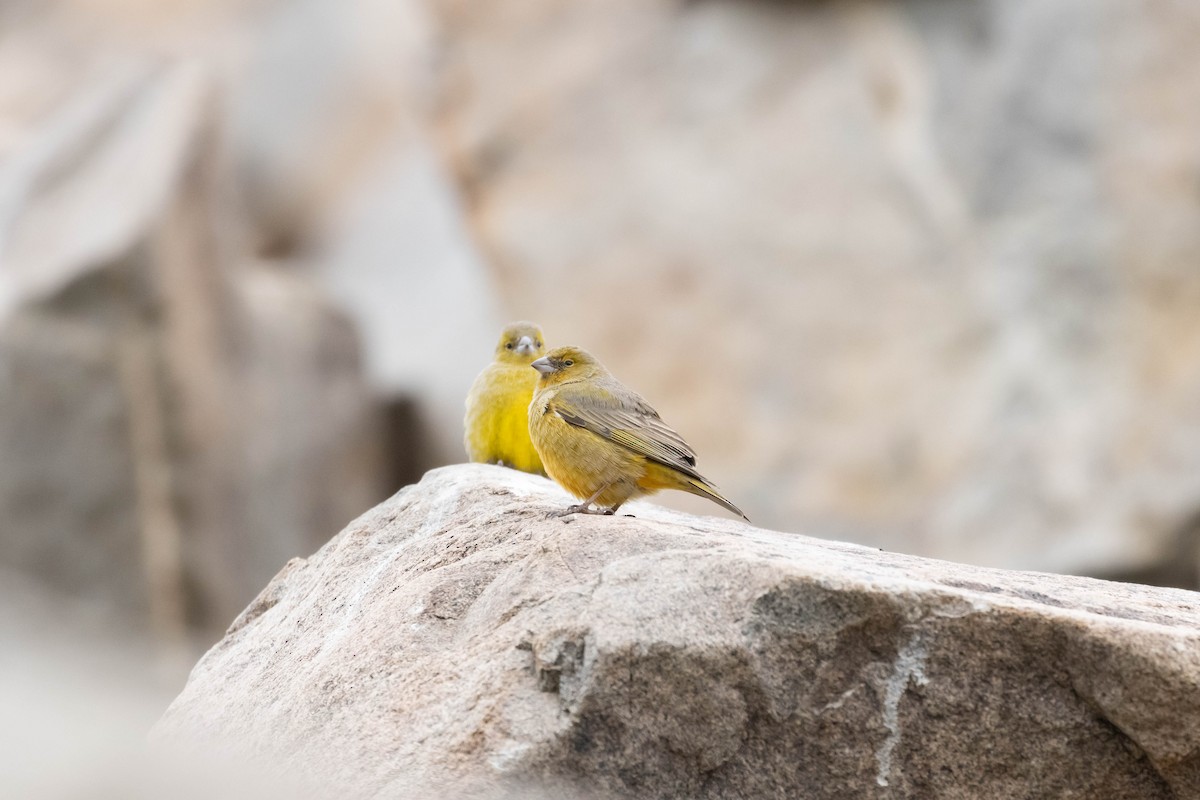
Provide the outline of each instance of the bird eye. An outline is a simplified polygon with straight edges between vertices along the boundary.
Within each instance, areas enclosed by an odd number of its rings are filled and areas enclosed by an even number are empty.
[[[539,347],[538,348],[542,347],[542,342],[540,341],[535,341],[535,347]]]
[[[566,366],[572,366],[574,363],[574,361],[569,359],[563,362],[565,367]]]
[[[512,350],[514,346],[513,343],[509,342],[510,343],[506,343],[506,349],[511,350]]]

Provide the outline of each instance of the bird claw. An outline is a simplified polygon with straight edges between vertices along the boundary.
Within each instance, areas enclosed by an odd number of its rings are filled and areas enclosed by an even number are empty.
[[[602,509],[593,509],[589,503],[584,503],[570,506],[557,512],[553,512],[551,516],[556,517],[563,517],[575,514],[607,514],[613,512]]]

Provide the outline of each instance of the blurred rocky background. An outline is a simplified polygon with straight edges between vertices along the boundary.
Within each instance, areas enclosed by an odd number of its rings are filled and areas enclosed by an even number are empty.
[[[695,445],[704,471],[760,525],[983,565],[1056,571],[1196,587],[1200,568],[1200,11],[1167,0],[887,0],[813,3],[753,0],[8,0],[0,4],[0,567],[157,651],[163,685],[177,690],[182,671],[291,556],[309,554],[353,517],[433,466],[461,460],[461,400],[506,320],[537,319],[551,342],[584,344],[648,398]],[[663,497],[670,506],[711,513],[699,500]]]

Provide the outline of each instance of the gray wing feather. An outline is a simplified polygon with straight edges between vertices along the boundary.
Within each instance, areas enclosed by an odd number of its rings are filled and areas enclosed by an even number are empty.
[[[560,389],[553,401],[554,411],[567,423],[592,432],[666,466],[674,468],[694,477],[701,478],[695,469],[695,454],[681,436],[661,419],[658,414],[643,398],[622,386],[592,385],[586,393],[578,390],[568,384]]]

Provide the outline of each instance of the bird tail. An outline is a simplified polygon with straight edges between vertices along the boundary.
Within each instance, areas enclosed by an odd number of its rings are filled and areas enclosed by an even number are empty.
[[[736,506],[726,498],[711,484],[702,478],[687,476],[682,478],[685,485],[681,487],[683,490],[698,496],[706,498],[720,505],[749,522],[749,518]]]

